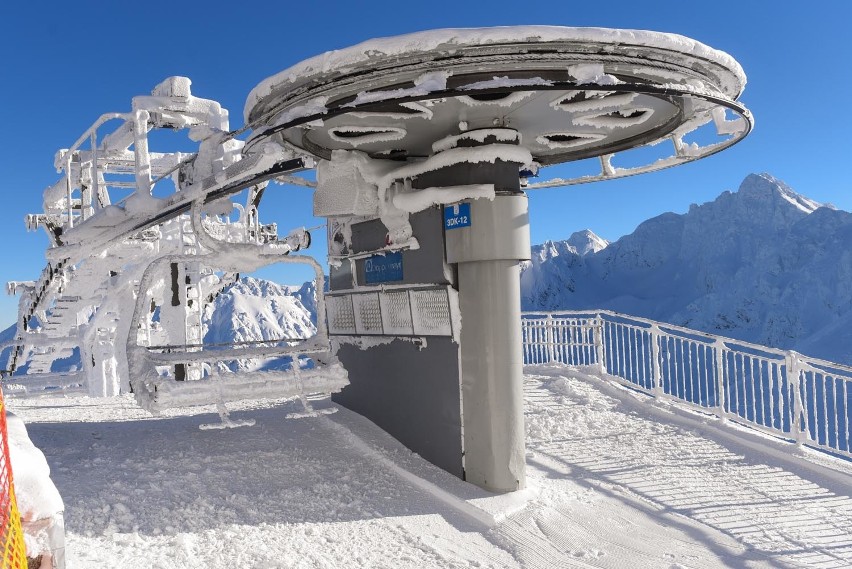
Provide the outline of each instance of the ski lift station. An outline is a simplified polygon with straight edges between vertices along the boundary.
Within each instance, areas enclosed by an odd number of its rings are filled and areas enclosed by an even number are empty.
[[[224,425],[233,425],[226,404],[250,397],[300,397],[317,392],[364,416],[430,462],[471,483],[494,492],[511,492],[525,487],[525,464],[519,263],[530,256],[527,189],[587,183],[646,173],[686,163],[726,149],[748,135],[753,123],[749,111],[737,101],[746,83],[741,67],[729,55],[682,36],[640,31],[542,26],[437,30],[369,41],[303,61],[261,82],[247,95],[243,127],[232,131],[228,113],[215,101],[194,96],[187,77],[168,77],[148,95],[134,97],[128,111],[102,115],[54,160],[61,177],[44,192],[44,211],[27,216],[27,228],[44,230],[50,239],[45,270],[33,281],[8,283],[11,292],[21,295],[19,316],[7,381],[26,390],[77,389],[96,397],[132,392],[139,405],[154,413],[168,408],[218,404]],[[314,337],[216,345],[204,343],[201,317],[206,305],[242,274],[276,263],[304,263],[316,271],[317,333]],[[305,228],[281,232],[275,223],[261,222],[259,210],[270,182],[313,186],[313,215],[328,219],[328,267],[303,252],[312,242]],[[154,147],[154,129],[183,129],[198,148],[193,154]],[[582,161],[596,165],[590,174],[536,183],[551,165]],[[243,371],[234,361],[289,356],[289,367],[273,371]],[[51,365],[79,348],[84,370],[74,375],[51,374]],[[628,159],[632,151],[655,146],[654,159]]]

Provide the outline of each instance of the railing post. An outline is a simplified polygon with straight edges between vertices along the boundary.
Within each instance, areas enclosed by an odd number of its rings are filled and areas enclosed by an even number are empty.
[[[651,345],[652,373],[653,387],[653,391],[657,397],[664,397],[662,382],[660,360],[660,332],[658,326],[654,325],[649,330]]]
[[[553,320],[552,314],[548,313],[545,322],[545,341],[546,343],[548,363],[554,363],[555,359],[554,354]]]
[[[601,374],[606,374],[607,372],[605,360],[605,354],[603,338],[604,332],[603,328],[604,324],[603,319],[601,315],[598,315],[593,321],[593,335],[596,354],[599,370]]]
[[[800,370],[798,354],[792,350],[787,352],[786,378],[787,386],[793,390],[793,417],[791,417],[791,430],[797,446],[802,446],[807,435],[808,422],[803,411],[803,407],[800,389]]]
[[[727,397],[726,396],[726,386],[724,378],[724,357],[723,353],[724,347],[724,343],[717,340],[714,345],[715,355],[715,369],[717,392],[718,415],[724,423],[727,421],[727,415],[725,410]]]

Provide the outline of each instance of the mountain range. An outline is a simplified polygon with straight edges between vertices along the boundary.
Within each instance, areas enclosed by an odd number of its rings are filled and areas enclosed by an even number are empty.
[[[315,287],[313,282],[307,282],[300,286],[280,285],[271,281],[250,277],[243,277],[227,288],[209,304],[205,308],[202,320],[205,344],[227,344],[271,340],[308,338],[316,334],[316,306]],[[246,360],[231,363],[228,367],[233,371],[242,370],[272,369],[289,363],[289,357],[264,360]]]
[[[523,310],[608,309],[783,349],[793,349],[812,356],[844,363],[852,362],[852,214],[806,198],[769,174],[750,174],[735,192],[725,191],[712,202],[691,206],[686,214],[665,213],[641,223],[634,232],[609,244],[589,230],[578,232],[565,241],[550,241],[532,248],[531,260],[522,264],[521,283]]]

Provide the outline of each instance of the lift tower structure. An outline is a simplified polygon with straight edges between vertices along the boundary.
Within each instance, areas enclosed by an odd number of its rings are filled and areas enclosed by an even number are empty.
[[[42,227],[49,235],[48,264],[37,281],[9,283],[9,291],[21,294],[18,328],[6,372],[27,389],[82,390],[94,396],[133,391],[139,404],[154,412],[169,407],[217,403],[227,425],[226,402],[247,398],[331,393],[335,401],[365,415],[423,457],[473,483],[496,492],[518,490],[525,485],[519,266],[530,254],[527,190],[620,178],[683,164],[721,151],[745,137],[754,125],[749,111],[737,101],[747,80],[733,57],[683,36],[635,30],[527,26],[437,30],[374,40],[306,60],[260,83],[247,97],[244,127],[230,131],[227,111],[214,101],[193,96],[188,78],[169,77],[148,95],[133,98],[130,112],[104,114],[71,146],[55,156],[61,178],[44,192],[44,212],[27,217],[28,228]],[[317,334],[309,338],[276,338],[224,346],[206,344],[203,335],[202,310],[240,274],[272,263],[307,263],[316,271]],[[304,227],[279,237],[276,224],[259,224],[257,206],[271,180],[315,185],[313,213],[328,219],[329,292],[323,295],[324,271],[313,257],[296,254],[311,243]],[[198,152],[151,152],[147,134],[160,128],[186,129]],[[54,362],[72,355],[80,347],[83,369],[69,376],[52,374]],[[570,163],[573,174],[545,182],[530,182],[543,167]],[[261,358],[283,358],[289,369],[251,370],[242,364]],[[295,175],[316,168],[316,182]],[[108,123],[119,125],[104,136],[98,133]]]
[[[526,189],[614,179],[675,166],[718,152],[742,139],[753,127],[752,115],[737,100],[745,85],[745,74],[731,56],[683,36],[643,31],[536,26],[437,30],[374,40],[306,60],[262,82],[249,94],[244,117],[254,130],[245,148],[273,143],[318,160],[314,213],[329,219],[330,292],[327,299],[329,330],[351,381],[334,399],[372,419],[422,456],[482,487],[509,492],[525,486],[519,281],[518,265],[530,256]],[[541,167],[591,159],[597,166],[591,173],[537,184],[528,183]],[[638,165],[631,151],[655,147],[653,159],[639,153]]]

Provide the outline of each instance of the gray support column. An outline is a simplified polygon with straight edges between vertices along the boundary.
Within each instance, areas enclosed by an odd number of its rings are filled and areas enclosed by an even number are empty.
[[[488,489],[498,491],[512,491],[525,487],[525,441],[523,407],[519,264],[517,260],[492,260],[460,263],[458,267],[460,309],[462,316],[461,345],[465,473],[467,481]]]
[[[519,267],[519,260],[529,259],[530,245],[527,197],[519,189],[519,164],[496,161],[492,163],[459,164],[417,179],[415,184],[444,186],[467,183],[489,183],[494,185],[497,194],[493,200],[481,199],[469,201],[469,225],[446,229],[447,262],[457,264],[461,328],[460,345],[465,477],[468,481],[491,491],[514,491],[525,487],[525,440],[523,406],[523,383]]]

